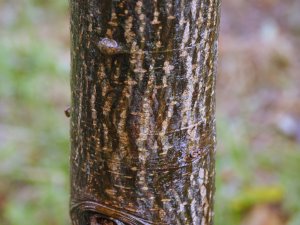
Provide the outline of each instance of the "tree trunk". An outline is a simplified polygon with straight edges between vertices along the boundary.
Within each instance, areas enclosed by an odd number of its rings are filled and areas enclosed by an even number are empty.
[[[71,122],[71,217],[74,225],[124,224],[131,225],[162,224],[166,225],[183,224],[206,225],[211,224],[213,215],[215,135],[215,89],[217,46],[219,15],[219,0],[82,0],[71,0],[71,32],[72,48],[71,52],[72,66],[71,88],[72,92]]]

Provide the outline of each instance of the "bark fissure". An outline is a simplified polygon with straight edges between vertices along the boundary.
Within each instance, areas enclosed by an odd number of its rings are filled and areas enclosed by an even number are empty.
[[[214,94],[216,73],[217,42],[219,18],[219,0],[121,0],[117,1],[107,0],[103,1],[93,0],[71,0],[71,37],[72,43],[71,58],[72,62],[71,79],[72,102],[71,111],[71,216],[74,225],[87,224],[93,218],[93,223],[132,224],[197,224],[205,225],[212,224],[214,183],[215,125],[215,99]]]

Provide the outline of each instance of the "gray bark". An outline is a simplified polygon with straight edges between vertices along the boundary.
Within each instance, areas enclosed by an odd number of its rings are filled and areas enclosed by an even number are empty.
[[[219,0],[89,0],[71,0],[71,39],[72,43],[71,56],[72,61],[71,82],[72,99],[71,116],[71,215],[73,225],[120,224],[136,225],[157,224],[184,224],[205,225],[212,224],[213,215],[215,136],[215,90],[217,47],[219,16]]]

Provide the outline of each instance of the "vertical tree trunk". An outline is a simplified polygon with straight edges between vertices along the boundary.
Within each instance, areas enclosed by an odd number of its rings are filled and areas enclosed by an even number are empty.
[[[215,121],[215,79],[219,14],[219,0],[71,0],[72,70],[71,86],[72,94],[71,121],[71,217],[74,225],[99,224],[131,225],[164,224],[168,225],[181,224],[207,225],[212,224],[214,187]]]

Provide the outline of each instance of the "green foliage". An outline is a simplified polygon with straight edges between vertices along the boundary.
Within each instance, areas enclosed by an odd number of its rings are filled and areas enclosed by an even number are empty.
[[[271,148],[263,149],[259,152],[251,152],[250,144],[245,142],[245,136],[247,133],[243,124],[231,120],[229,124],[228,118],[218,118],[218,139],[217,166],[215,212],[215,225],[232,224],[240,224],[244,214],[250,209],[256,205],[265,204],[280,204],[284,206],[285,213],[290,216],[289,225],[299,224],[300,204],[298,197],[300,190],[300,180],[296,177],[300,169],[300,152],[295,148],[298,146],[283,141]],[[274,181],[271,182],[261,181],[258,177],[265,172],[270,173],[268,176],[274,177]],[[281,150],[286,148],[286,151]]]
[[[281,180],[280,178],[281,183],[285,185],[286,189],[285,190],[285,206],[289,212],[295,214],[295,220],[300,221],[300,204],[298,196],[299,196],[300,190],[300,181],[299,177],[300,165],[300,155],[299,151],[294,151],[292,152],[286,153],[281,165],[282,165],[281,170]]]
[[[69,101],[69,76],[68,66],[59,60],[61,52],[60,46],[51,39],[46,39],[39,34],[40,30],[36,29],[40,18],[47,20],[48,11],[54,12],[57,7],[65,11],[61,5],[64,1],[55,0],[43,5],[41,1],[21,1],[17,4],[13,1],[9,3],[14,13],[10,16],[15,17],[6,29],[1,31],[0,42],[0,109],[0,136],[1,140],[0,147],[0,216],[1,224],[8,225],[26,224],[31,225],[49,224],[53,225],[68,224],[69,176],[68,162],[69,154],[69,127],[68,120],[64,117],[63,110]],[[68,51],[67,45],[63,51]],[[8,3],[0,3],[4,5]]]
[[[257,204],[266,203],[279,203],[282,201],[283,197],[283,191],[280,187],[274,186],[267,186],[265,187],[254,187],[244,190],[239,194],[234,197],[231,201],[232,210],[238,212],[236,213],[241,213],[248,209]]]

